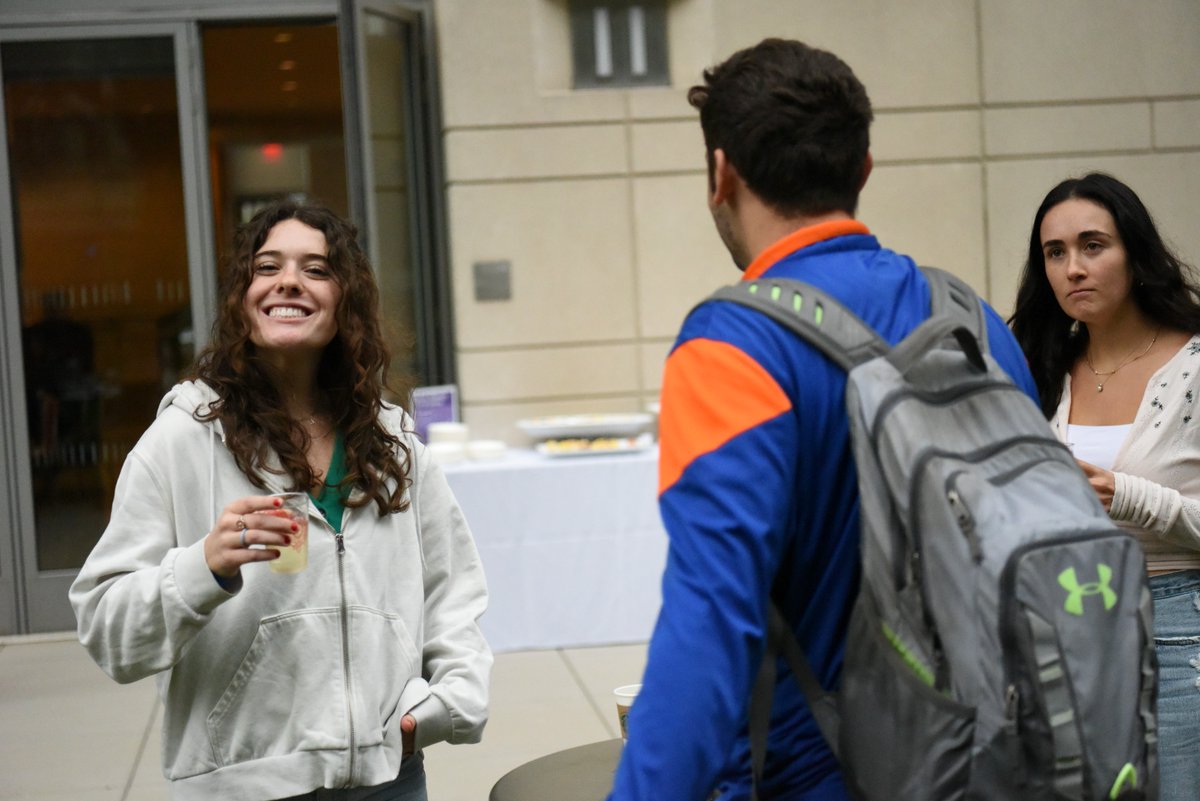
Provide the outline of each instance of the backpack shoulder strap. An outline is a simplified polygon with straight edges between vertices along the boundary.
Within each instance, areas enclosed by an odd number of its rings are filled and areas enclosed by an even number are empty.
[[[725,300],[756,309],[798,334],[847,371],[869,359],[887,354],[890,348],[878,334],[833,296],[804,282],[792,279],[761,279],[754,281],[745,281],[719,289],[705,300]],[[987,352],[987,325],[980,299],[967,283],[953,274],[938,268],[921,266],[930,290],[931,316],[946,315],[955,319],[974,335],[982,352]]]
[[[756,309],[798,334],[847,371],[872,358],[886,354],[890,349],[886,342],[869,326],[839,301],[828,294],[804,282],[791,279],[762,279],[742,282],[717,290],[704,301],[725,300]]]
[[[935,267],[921,266],[920,269],[929,283],[930,295],[931,316],[943,314],[953,317],[966,327],[975,337],[981,351],[987,352],[987,326],[981,301],[973,290],[965,281],[946,271]]]
[[[839,751],[840,716],[833,693],[824,690],[809,663],[801,645],[785,619],[783,614],[773,599],[769,601],[767,633],[765,651],[750,699],[748,725],[752,765],[751,801],[757,801],[764,771],[771,709],[776,681],[778,658],[783,657],[800,687],[819,730],[836,759]]]

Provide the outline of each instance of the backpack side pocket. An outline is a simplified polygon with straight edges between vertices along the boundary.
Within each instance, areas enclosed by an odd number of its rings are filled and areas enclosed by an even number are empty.
[[[934,688],[931,669],[889,633],[868,592],[860,595],[850,623],[846,657],[838,699],[843,732],[854,733],[841,739],[839,752],[848,781],[864,798],[889,798],[898,801],[960,801],[966,797],[975,727],[975,711]]]

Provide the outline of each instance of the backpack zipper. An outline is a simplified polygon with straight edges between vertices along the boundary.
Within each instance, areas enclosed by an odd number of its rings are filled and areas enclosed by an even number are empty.
[[[1024,762],[1021,757],[1019,735],[1019,714],[1021,697],[1019,690],[1009,675],[1010,683],[1006,685],[1004,701],[1004,728],[1007,740],[1008,762],[1016,770],[1020,773],[1016,782],[1017,786],[1025,786]]]
[[[1007,685],[1005,692],[1005,718],[1013,734],[1016,735],[1020,698],[1020,694],[1015,684],[1011,683]]]
[[[976,525],[974,517],[965,502],[956,488],[952,487],[947,490],[946,496],[958,526],[966,538],[973,561],[978,564],[983,561],[982,545],[976,531]],[[951,483],[959,475],[965,471],[957,471],[950,476],[947,483]]]

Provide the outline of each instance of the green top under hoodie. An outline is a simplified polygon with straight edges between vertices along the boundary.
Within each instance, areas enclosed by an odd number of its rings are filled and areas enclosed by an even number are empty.
[[[322,516],[329,524],[335,532],[341,532],[343,515],[345,510],[344,502],[346,499],[338,489],[338,484],[345,478],[347,471],[346,467],[343,435],[340,431],[336,433],[333,453],[323,483],[321,492],[317,495],[310,494],[310,499]]]

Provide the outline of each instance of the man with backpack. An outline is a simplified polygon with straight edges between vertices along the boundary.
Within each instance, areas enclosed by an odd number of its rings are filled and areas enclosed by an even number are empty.
[[[689,315],[666,363],[661,400],[660,509],[670,540],[661,611],[650,645],[643,686],[628,720],[629,735],[610,798],[614,801],[735,801],[752,797],[748,708],[763,659],[772,595],[824,691],[838,688],[851,612],[859,585],[860,496],[846,407],[847,370],[769,316],[736,302],[704,302]],[[708,159],[708,200],[717,230],[746,283],[798,278],[847,307],[891,346],[903,339],[930,315],[930,284],[911,259],[883,248],[855,216],[858,196],[872,169],[868,131],[873,115],[865,89],[847,65],[834,55],[794,41],[768,39],[704,73],[704,84],[690,89],[689,102],[699,110]],[[799,687],[782,666],[769,705],[769,736],[757,796],[763,799],[838,801],[849,797],[841,773]],[[980,325],[992,357],[1031,400],[1037,397],[1023,355],[997,313],[983,304]]]

